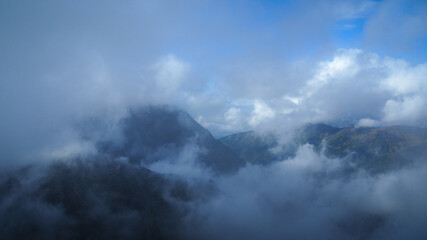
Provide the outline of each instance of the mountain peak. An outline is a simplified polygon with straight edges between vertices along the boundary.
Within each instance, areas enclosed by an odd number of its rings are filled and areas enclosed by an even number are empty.
[[[195,147],[202,149],[197,157],[196,162],[205,165],[215,172],[220,173],[232,172],[244,165],[244,161],[239,158],[234,152],[217,140],[212,137],[211,133],[194,120],[189,114],[179,109],[169,106],[149,106],[130,110],[128,115],[119,123],[122,130],[123,138],[122,143],[116,144],[108,141],[99,143],[100,150],[116,157],[124,157],[129,159],[129,161],[138,164],[150,164],[164,159],[177,157],[182,149],[189,144],[195,144]]]

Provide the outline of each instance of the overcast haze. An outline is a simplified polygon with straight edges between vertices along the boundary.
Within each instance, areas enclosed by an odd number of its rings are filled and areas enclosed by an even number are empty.
[[[116,113],[129,106],[150,103],[174,104],[189,112],[193,117],[217,136],[239,131],[270,126],[276,122],[317,122],[321,121],[344,125],[356,124],[373,126],[395,124],[421,125],[426,121],[426,102],[426,4],[422,1],[156,1],[108,1],[60,2],[54,1],[32,2],[2,1],[0,9],[1,56],[1,156],[8,157],[19,148],[38,151],[52,142],[70,141],[72,133],[64,133],[73,123],[96,113]]]
[[[297,239],[426,239],[427,171],[425,152],[427,139],[427,2],[396,0],[372,1],[303,1],[212,1],[208,0],[168,1],[0,1],[0,239],[18,239],[36,233],[35,239],[139,238],[166,239]],[[273,135],[277,145],[269,145],[265,151],[277,159],[259,164],[245,160],[233,149],[216,140],[221,137],[253,129],[264,140]],[[304,125],[328,134],[307,136],[319,141],[318,145],[304,142],[289,147]],[[305,125],[312,123],[324,123],[336,127],[353,127],[336,138],[336,149],[347,149],[337,154],[329,154],[326,138],[341,130],[324,125]],[[392,157],[401,157],[406,163],[387,169]],[[386,128],[378,130],[364,127],[385,127],[394,125],[406,125],[420,128]],[[244,144],[258,151],[249,138]],[[295,152],[284,155],[287,146]],[[409,150],[391,154],[401,147]],[[375,156],[367,160],[358,156]]]

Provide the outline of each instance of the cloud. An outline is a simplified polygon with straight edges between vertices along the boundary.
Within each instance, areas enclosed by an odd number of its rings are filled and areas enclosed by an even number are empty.
[[[216,179],[220,193],[202,205],[194,205],[189,220],[192,225],[197,224],[196,238],[219,239],[233,239],[237,238],[256,239],[267,237],[271,239],[280,239],[284,237],[312,239],[360,239],[399,239],[407,234],[415,239],[427,234],[420,225],[425,217],[416,209],[424,209],[427,195],[421,190],[421,185],[413,182],[423,178],[427,169],[423,162],[421,167],[414,166],[375,176],[371,176],[359,170],[350,175],[346,169],[349,159],[330,159],[314,152],[311,146],[305,145],[300,148],[294,158],[265,167],[255,166],[248,166],[235,175]]]
[[[427,195],[419,183],[427,180],[427,167],[425,159],[414,160],[413,164],[374,175],[353,167],[352,157],[329,158],[321,152],[316,152],[313,146],[307,144],[299,147],[294,157],[275,162],[267,166],[253,165],[242,166],[236,174],[219,175],[213,174],[200,162],[199,155],[205,152],[195,137],[186,134],[181,144],[155,142],[156,137],[144,135],[153,124],[142,124],[140,120],[130,125],[126,132],[146,139],[142,141],[131,141],[135,145],[124,152],[134,152],[147,150],[145,145],[158,144],[155,151],[145,151],[145,159],[158,159],[143,166],[131,163],[122,157],[115,159],[110,152],[100,150],[95,154],[73,160],[29,168],[0,177],[0,221],[13,223],[0,225],[0,233],[14,236],[21,229],[20,222],[37,229],[40,236],[56,236],[74,238],[78,233],[96,237],[105,235],[135,237],[150,233],[188,239],[234,239],[238,238],[257,239],[267,237],[271,239],[293,238],[322,239],[397,239],[407,236],[417,239],[427,236],[424,226]],[[178,129],[173,128],[166,131],[166,139]],[[191,120],[187,117],[179,120],[184,126]],[[161,126],[172,122],[167,117]],[[157,131],[153,133],[163,136],[163,132]],[[146,121],[159,122],[154,118]],[[48,225],[50,219],[55,222]]]
[[[320,239],[399,239],[406,237],[413,239],[421,239],[427,236],[424,226],[427,195],[421,182],[427,180],[427,166],[423,158],[406,167],[372,176],[359,169],[349,170],[351,158],[329,158],[321,153],[316,153],[311,145],[300,146],[295,157],[266,166],[247,165],[234,175],[211,175],[202,165],[196,164],[199,148],[190,141],[177,156],[173,154],[148,167],[161,173],[154,173],[142,167],[120,160],[109,159],[105,157],[56,163],[49,166],[31,168],[8,175],[3,175],[0,181],[0,223],[0,232],[6,236],[15,236],[20,232],[26,236],[25,225],[38,230],[37,236],[47,237],[74,238],[79,234],[94,236],[114,236],[139,237],[149,233],[188,239],[258,239],[267,237],[271,239],[293,238]]]
[[[180,90],[180,87],[183,85],[185,80],[187,80],[190,69],[189,64],[184,62],[173,55],[169,55],[162,57],[159,62],[154,65],[154,71],[156,72],[155,79],[158,91],[165,91],[165,94],[171,94]],[[154,89],[149,89],[150,92]]]
[[[347,78],[352,78],[359,71],[359,67],[356,61],[362,50],[356,49],[349,49],[347,50],[339,50],[331,61],[325,61],[319,63],[319,67],[314,77],[306,83],[306,87],[300,92],[302,92],[309,97],[312,94],[332,81],[338,81],[343,80]]]
[[[423,59],[423,54],[418,50],[423,48],[427,35],[427,28],[424,22],[426,22],[427,18],[426,10],[427,6],[424,1],[415,1],[390,0],[379,3],[378,5],[378,9],[366,22],[364,29],[364,40],[368,48],[375,49],[379,52],[391,54],[396,54],[400,55],[409,53],[417,59]]]
[[[254,110],[252,111],[251,118],[249,121],[249,125],[253,126],[254,127],[263,122],[270,119],[275,117],[275,113],[267,104],[260,100],[255,100],[253,104],[254,106]]]
[[[128,233],[150,225],[154,221],[163,228],[168,227],[168,219],[176,220],[168,231],[191,229],[196,238],[231,239],[330,238],[349,239],[360,238],[397,239],[407,238],[422,239],[427,235],[424,229],[427,195],[422,183],[427,181],[425,163],[375,176],[359,171],[347,174],[348,159],[330,159],[314,152],[310,145],[302,146],[294,158],[263,167],[249,166],[232,176],[214,176],[196,164],[198,155],[204,152],[195,142],[188,142],[168,156],[165,149],[159,152],[161,160],[146,166],[159,173],[151,175],[147,169],[129,164],[126,158],[110,159],[97,151],[95,144],[99,139],[113,139],[120,143],[119,123],[132,107],[153,104],[173,104],[187,111],[217,136],[250,129],[278,132],[280,141],[287,140],[292,129],[309,122],[326,122],[336,125],[353,125],[367,127],[397,124],[426,125],[427,66],[422,57],[426,33],[425,4],[421,2],[385,1],[307,1],[276,4],[244,1],[236,3],[212,1],[146,1],[65,3],[49,1],[20,4],[9,2],[0,2],[0,50],[2,54],[0,61],[0,171],[30,163],[44,164],[56,159],[101,157],[99,162],[61,163],[53,173],[43,169],[36,171],[34,179],[20,176],[0,180],[0,230],[7,234],[20,224],[41,229],[44,238],[49,238],[67,228],[73,233],[74,221],[64,209],[76,203],[88,206],[85,217],[101,224],[105,234],[120,228],[118,239],[129,237]],[[338,44],[345,41],[337,36],[336,24],[354,24],[353,32],[363,28],[358,44]],[[49,191],[41,186],[41,182],[50,183],[53,198],[72,195],[69,205],[55,207],[44,198]],[[166,211],[165,215],[147,216],[137,213],[138,206],[146,207],[148,203],[161,203],[146,212]],[[202,197],[182,202],[171,196],[178,193],[182,199],[195,194]],[[125,208],[117,210],[116,201],[127,199]],[[209,187],[196,185],[200,182],[209,182]],[[159,182],[172,184],[163,189]],[[145,198],[152,194],[158,202]],[[129,203],[134,203],[133,209],[126,208]],[[184,182],[174,182],[182,177]]]
[[[172,174],[182,176],[188,178],[208,179],[212,176],[212,172],[199,166],[200,162],[199,158],[200,154],[207,151],[196,144],[196,139],[189,141],[186,145],[179,149],[178,153],[166,157],[147,166],[150,169],[156,172],[164,174]]]
[[[411,123],[415,122],[420,119],[420,116],[422,116],[426,109],[424,101],[426,100],[419,96],[410,98],[406,97],[401,100],[388,100],[385,105],[384,110],[384,116],[383,121],[387,122],[396,123],[400,123],[404,122],[407,123]]]
[[[260,2],[218,3],[214,1],[193,2],[187,1],[172,3],[162,1],[130,2],[123,3],[110,2],[100,5],[92,1],[82,5],[57,2],[24,4],[2,3],[1,51],[4,56],[1,61],[0,106],[2,110],[0,155],[1,159],[33,159],[44,149],[51,149],[61,143],[79,141],[67,137],[77,123],[92,118],[110,118],[112,123],[126,113],[126,108],[138,105],[172,103],[186,110],[210,128],[216,136],[252,128],[264,128],[268,124],[286,122],[287,126],[314,121],[327,121],[353,124],[363,118],[369,118],[390,124],[410,122],[416,124],[423,123],[424,115],[408,109],[407,117],[398,119],[392,111],[408,107],[422,107],[418,104],[408,104],[414,99],[422,103],[425,95],[425,64],[413,64],[409,61],[382,57],[366,50],[353,48],[337,50],[332,32],[337,22],[355,19],[367,20],[366,30],[367,38],[385,26],[375,23],[388,20],[400,5],[392,2],[352,1],[341,1],[286,3],[273,6]],[[415,14],[405,11],[397,17],[405,19],[403,29],[418,29],[421,34],[398,34],[408,37],[410,44],[422,34],[423,4],[408,4]],[[236,15],[234,9],[239,9],[240,13]],[[249,104],[239,104],[244,100]]]
[[[427,64],[425,63],[414,66],[412,66],[407,62],[403,60],[388,58],[384,60],[384,63],[387,68],[389,72],[389,76],[383,80],[381,84],[383,88],[392,91],[396,95],[401,95],[415,93],[421,91],[425,91],[426,87],[425,79],[424,77],[427,72]]]
[[[363,118],[361,119],[357,122],[355,126],[356,128],[361,127],[375,127],[379,126],[379,122],[375,120],[368,118]]]
[[[300,81],[304,83],[277,96],[264,97],[262,92],[255,98],[250,98],[247,94],[244,104],[235,101],[233,107],[244,106],[254,106],[253,112],[243,107],[239,112],[239,118],[232,118],[240,120],[240,126],[247,124],[253,128],[264,129],[279,129],[284,124],[294,126],[310,122],[327,122],[340,125],[376,126],[394,124],[400,124],[423,125],[425,119],[424,110],[427,93],[424,80],[426,68],[425,63],[413,65],[403,60],[389,57],[381,57],[377,54],[363,51],[359,49],[339,49],[331,59],[318,62],[307,71],[313,73]],[[276,88],[273,82],[271,88]],[[266,82],[266,86],[271,86]]]

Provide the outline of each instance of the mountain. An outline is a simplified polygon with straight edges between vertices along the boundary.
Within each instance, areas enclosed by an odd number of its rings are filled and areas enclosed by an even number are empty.
[[[393,126],[378,128],[356,128],[352,127],[340,128],[329,126],[325,124],[309,124],[296,131],[293,140],[282,148],[286,149],[275,155],[270,151],[278,146],[277,140],[273,135],[266,138],[259,135],[254,132],[248,132],[238,133],[218,139],[232,149],[242,158],[246,161],[253,164],[267,164],[280,159],[285,159],[293,155],[299,146],[306,144],[312,144],[317,152],[323,151],[327,156],[334,157],[343,157],[350,156],[351,161],[358,167],[361,167],[373,172],[380,172],[396,168],[409,163],[414,159],[419,158],[427,154],[427,129],[415,127],[403,126]]]
[[[182,152],[191,147],[196,154],[184,155],[183,158],[195,158],[195,163],[212,170],[216,175],[233,173],[246,164],[233,151],[214,138],[210,133],[190,117],[186,112],[168,106],[156,107],[151,106],[132,110],[119,124],[121,135],[109,140],[105,139],[97,143],[99,153],[79,158],[65,159],[27,167],[0,176],[0,239],[192,239],[191,232],[185,228],[189,206],[196,203],[201,205],[217,193],[217,187],[211,179],[206,180],[171,174],[161,174],[144,167],[158,161],[175,161]],[[92,128],[91,124],[85,130]]]
[[[253,131],[235,134],[217,140],[186,113],[175,108],[162,106],[133,109],[119,124],[120,133],[110,139],[106,138],[97,143],[98,150],[96,154],[52,162],[48,161],[0,175],[0,239],[217,239],[222,237],[259,239],[278,227],[271,222],[305,221],[309,215],[310,224],[296,225],[305,232],[312,226],[312,212],[331,211],[325,216],[315,219],[316,226],[333,229],[349,239],[370,239],[389,227],[388,223],[396,224],[396,215],[382,208],[364,210],[367,202],[361,201],[362,208],[353,199],[340,197],[350,191],[358,192],[358,184],[347,183],[347,167],[337,172],[310,171],[294,172],[294,168],[282,169],[273,165],[260,171],[253,168],[245,169],[234,176],[230,175],[245,165],[245,161],[252,164],[266,165],[293,156],[300,145],[313,144],[315,151],[334,157],[341,157],[352,162],[355,169],[362,168],[376,173],[400,167],[427,153],[427,130],[422,128],[395,126],[380,128],[338,128],[322,124],[311,124],[296,130],[294,138],[288,146],[280,146],[275,135],[260,135]],[[217,174],[193,177],[187,174],[165,174],[156,172],[146,167],[161,161],[177,161],[178,157],[195,159],[195,164],[208,168]],[[242,226],[241,231],[251,235],[234,234],[235,226]],[[418,197],[420,187],[412,191],[403,191]],[[273,235],[280,239],[290,234],[286,232],[278,232],[287,234]],[[253,221],[255,215],[255,225],[247,225],[246,219]],[[409,190],[413,187],[414,181],[410,177]],[[371,181],[363,181],[367,188],[371,186]],[[403,212],[404,218],[414,212]],[[223,231],[225,224],[230,226]]]
[[[337,133],[342,129],[334,127],[321,123],[317,123],[319,124],[308,124],[302,128],[296,131],[296,135],[294,141],[298,144],[308,144],[306,143],[313,145],[320,151],[319,147],[321,147],[323,141],[329,137]]]
[[[277,160],[278,156],[269,151],[270,149],[278,146],[276,136],[271,134],[264,136],[259,135],[253,131],[244,132],[235,134],[220,138],[219,140],[238,154],[240,158],[244,159],[247,162],[253,164],[262,164],[264,165],[272,162],[273,161]]]
[[[391,126],[379,128],[343,128],[338,132],[325,138],[326,153],[332,156],[343,157],[351,153],[354,154],[353,158],[355,163],[359,166],[377,172],[393,169],[403,166],[415,160],[424,156],[427,152],[427,129],[407,126]]]
[[[265,165],[269,163],[294,156],[297,146],[303,144],[308,143],[318,147],[321,147],[322,140],[327,137],[334,134],[340,130],[339,128],[332,127],[325,124],[310,124],[298,130],[295,138],[292,143],[286,146],[279,146],[277,136],[274,134],[260,134],[253,131],[242,132],[223,137],[218,139],[219,140],[238,154],[243,159],[248,163]],[[275,148],[279,148],[275,152],[274,154],[273,152]]]
[[[186,148],[198,154],[196,164],[201,164],[216,173],[233,173],[246,163],[238,157],[236,153],[214,138],[209,131],[204,128],[192,118],[188,113],[169,106],[150,106],[137,109],[131,110],[128,116],[122,120],[120,124],[122,131],[122,135],[119,142],[115,141],[102,141],[98,143],[99,151],[106,153],[116,158],[122,157],[126,158],[133,163],[147,165],[166,159],[170,161],[175,161],[178,155]]]
[[[215,190],[210,183],[197,182],[201,186],[189,185],[185,181],[153,172],[140,166],[104,158],[91,159],[56,162],[46,167],[32,167],[4,176],[0,176],[0,236],[4,239],[182,239],[181,229],[185,213],[182,208],[178,208],[175,204],[183,204],[194,200],[203,201],[203,196],[211,193]]]

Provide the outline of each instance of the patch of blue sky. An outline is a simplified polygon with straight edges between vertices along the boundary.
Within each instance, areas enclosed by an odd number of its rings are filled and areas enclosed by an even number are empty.
[[[364,31],[363,31],[366,18],[358,18],[356,19],[351,19],[339,21],[334,24],[333,28],[333,32],[334,38],[337,44],[341,48],[362,48],[363,36]]]

